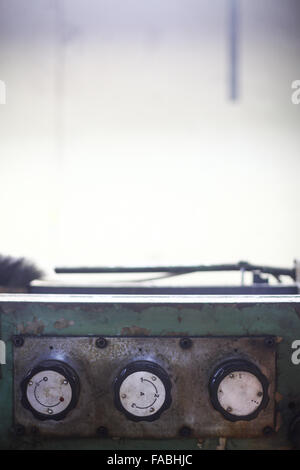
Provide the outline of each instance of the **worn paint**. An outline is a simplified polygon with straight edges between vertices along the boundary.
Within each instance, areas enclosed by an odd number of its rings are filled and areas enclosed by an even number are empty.
[[[154,300],[134,297],[114,296],[109,301],[101,296],[73,296],[69,297],[37,296],[28,296],[21,302],[23,295],[10,297],[0,295],[1,339],[6,342],[7,363],[2,368],[2,379],[0,379],[0,401],[1,411],[0,434],[0,448],[13,448],[70,449],[74,448],[101,449],[197,449],[198,439],[204,439],[202,449],[215,449],[218,444],[217,438],[201,436],[190,439],[133,440],[88,438],[84,439],[74,438],[61,441],[57,439],[41,439],[29,429],[26,437],[15,437],[10,430],[13,424],[12,403],[12,372],[13,368],[11,336],[19,332],[18,325],[25,327],[35,318],[44,325],[43,335],[65,335],[65,330],[54,328],[55,322],[63,318],[74,323],[67,328],[68,335],[120,336],[123,328],[134,326],[148,330],[154,336],[165,336],[168,331],[183,335],[217,336],[274,335],[283,339],[277,345],[277,391],[283,398],[277,403],[279,415],[282,423],[273,434],[255,439],[227,438],[226,449],[284,449],[292,447],[287,437],[289,424],[296,414],[300,413],[300,402],[299,398],[300,380],[299,367],[291,363],[291,345],[293,341],[300,338],[300,296],[271,296],[267,299],[259,297],[251,298],[223,298],[188,296],[181,301],[180,297],[162,298]],[[183,319],[178,322],[178,315]]]
[[[132,326],[123,327],[121,331],[121,335],[124,336],[147,336],[151,335],[151,330],[146,328],[139,327],[139,326],[134,325]]]
[[[54,328],[58,329],[62,329],[67,328],[74,325],[74,321],[73,320],[69,320],[63,318],[56,320],[54,323]]]
[[[38,335],[43,334],[45,327],[44,323],[40,320],[35,317],[34,316],[33,320],[25,323],[18,324],[17,327],[17,332],[20,334],[34,334]]]

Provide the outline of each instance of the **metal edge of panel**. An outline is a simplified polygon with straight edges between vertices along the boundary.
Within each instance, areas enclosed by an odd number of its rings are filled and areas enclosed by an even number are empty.
[[[272,304],[285,303],[283,304],[300,303],[300,295],[233,295],[170,295],[124,295],[116,294],[114,295],[100,294],[91,295],[85,294],[5,294],[0,294],[0,303],[63,303],[67,304],[72,303],[113,303],[111,304],[120,303],[167,304],[171,303],[186,304],[192,303],[193,304],[240,304],[249,303],[258,304],[256,303]]]

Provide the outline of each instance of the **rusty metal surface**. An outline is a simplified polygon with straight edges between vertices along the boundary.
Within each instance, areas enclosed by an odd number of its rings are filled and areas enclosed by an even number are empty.
[[[109,436],[114,438],[178,438],[179,429],[185,426],[191,427],[193,437],[228,437],[245,438],[262,436],[264,429],[274,427],[275,365],[275,348],[267,345],[264,337],[193,337],[191,349],[182,349],[177,337],[107,337],[107,347],[103,349],[96,348],[96,337],[38,337],[26,336],[23,347],[15,347],[13,352],[14,372],[14,406],[15,424],[23,425],[27,430],[34,429],[42,436],[61,437],[94,437],[99,427],[107,428]],[[269,382],[269,403],[253,421],[229,422],[211,405],[208,389],[209,379],[215,367],[226,359],[238,357],[249,360],[258,366]],[[21,396],[20,383],[27,372],[41,361],[49,358],[62,360],[70,364],[76,371],[80,378],[81,391],[77,407],[62,421],[39,421],[20,404]],[[162,413],[160,418],[153,422],[131,422],[115,407],[113,397],[113,384],[116,376],[127,364],[136,360],[153,360],[166,370],[172,382],[172,403],[170,408]]]

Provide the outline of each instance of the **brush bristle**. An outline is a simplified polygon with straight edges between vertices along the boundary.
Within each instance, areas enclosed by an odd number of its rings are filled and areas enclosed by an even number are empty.
[[[17,287],[27,287],[32,280],[39,279],[43,276],[43,273],[34,263],[29,260],[25,258],[17,258],[10,256],[6,256],[0,255],[0,286]]]

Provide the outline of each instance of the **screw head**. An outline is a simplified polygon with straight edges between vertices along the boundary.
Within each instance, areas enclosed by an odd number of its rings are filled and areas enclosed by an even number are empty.
[[[265,346],[269,348],[271,348],[275,345],[275,341],[274,337],[268,336],[270,337],[265,337],[264,342]]]
[[[95,342],[96,346],[97,347],[101,349],[105,348],[107,345],[107,340],[103,337],[98,337]]]
[[[263,428],[263,434],[266,436],[268,436],[272,434],[273,433],[273,429],[269,426],[265,426],[267,427]]]
[[[180,341],[180,347],[183,349],[187,349],[191,348],[192,344],[192,340],[190,338],[186,337],[185,338],[181,338]]]
[[[192,431],[190,427],[186,426],[182,426],[179,430],[179,435],[182,437],[190,437],[192,433]]]
[[[19,424],[18,424],[14,426],[14,432],[16,436],[23,436],[25,433],[25,427],[23,425]]]
[[[22,347],[24,343],[24,339],[22,335],[13,335],[12,337],[12,341],[15,347]]]

